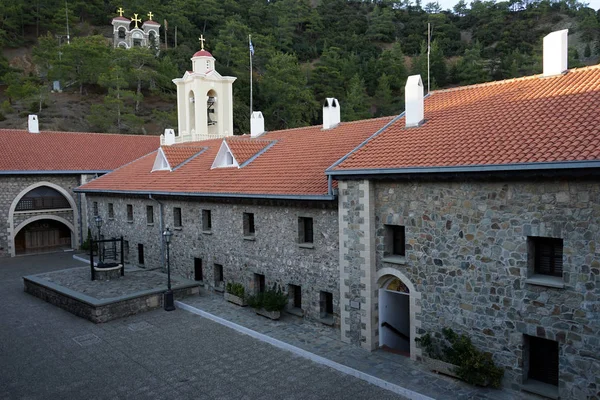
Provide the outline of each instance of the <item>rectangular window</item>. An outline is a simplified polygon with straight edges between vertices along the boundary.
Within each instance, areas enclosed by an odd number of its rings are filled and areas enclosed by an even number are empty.
[[[405,256],[405,227],[397,225],[385,225],[385,230],[384,234],[385,244],[384,256]]]
[[[123,243],[123,251],[124,261],[127,262],[129,261],[129,242],[128,240],[124,240]]]
[[[254,276],[254,287],[255,293],[263,293],[265,290],[265,277],[264,275],[255,273]]]
[[[219,287],[222,286],[224,278],[223,273],[223,266],[220,264],[214,264],[214,274],[215,286]]]
[[[314,239],[313,228],[313,218],[307,217],[299,217],[298,220],[299,244],[300,243],[312,244]]]
[[[108,218],[110,219],[114,219],[114,208],[113,203],[108,203]]]
[[[138,244],[138,262],[140,265],[144,265],[145,262],[144,257],[144,248],[143,244]]]
[[[320,317],[323,319],[333,318],[333,297],[332,293],[321,291],[320,294]]]
[[[182,226],[182,215],[181,208],[179,207],[174,207],[173,210],[173,215],[174,227],[179,228],[183,227]]]
[[[126,209],[127,207],[127,220],[128,222],[132,222],[133,220],[133,206],[131,204],[127,204]]]
[[[203,210],[202,211],[202,227],[203,231],[211,231],[212,227],[211,214],[211,210],[205,210],[207,209]]]
[[[99,212],[98,207],[98,203],[99,202],[95,201],[93,203],[93,214],[94,216],[98,216]]]
[[[558,386],[559,374],[559,351],[558,342],[541,338],[530,336],[526,336],[526,345],[529,349],[528,355],[529,361],[528,378],[537,381],[552,385]]]
[[[288,284],[289,305],[293,308],[303,309],[302,308],[302,300],[301,287],[297,285],[290,284],[289,286]]]
[[[534,274],[548,275],[562,278],[563,268],[563,239],[543,237],[529,237],[530,244],[529,249],[534,253],[529,258],[531,263],[533,261],[533,270]]]
[[[147,220],[147,224],[153,224],[154,222],[153,206],[148,205],[147,207],[146,205]]]
[[[194,279],[197,281],[202,281],[203,279],[202,260],[203,259],[198,258],[194,258]]]
[[[244,236],[249,237],[251,237],[255,235],[255,231],[254,214],[252,213],[245,213],[244,212],[243,217]]]

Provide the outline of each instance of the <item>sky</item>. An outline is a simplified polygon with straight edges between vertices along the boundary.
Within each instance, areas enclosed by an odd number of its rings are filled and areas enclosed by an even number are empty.
[[[452,9],[452,7],[459,1],[457,0],[438,0],[443,9]],[[590,7],[596,10],[600,9],[600,0],[578,0],[585,3],[588,3]],[[425,4],[431,0],[422,0],[422,4]],[[469,3],[469,1],[466,2]]]

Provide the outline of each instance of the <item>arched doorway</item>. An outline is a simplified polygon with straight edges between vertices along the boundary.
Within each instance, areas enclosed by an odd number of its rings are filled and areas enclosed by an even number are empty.
[[[410,292],[407,286],[397,277],[391,276],[383,282],[379,291],[379,347],[408,356],[410,356],[410,345],[411,341],[410,332]]]
[[[44,252],[66,250],[72,248],[73,235],[72,226],[67,226],[68,222],[55,217],[46,218],[42,216],[31,218],[23,223],[17,228],[14,241],[16,255],[33,254]]]

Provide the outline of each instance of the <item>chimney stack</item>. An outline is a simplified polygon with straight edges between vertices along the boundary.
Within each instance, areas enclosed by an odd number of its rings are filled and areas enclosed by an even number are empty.
[[[546,77],[558,75],[562,74],[568,70],[568,29],[564,30],[556,31],[545,36],[543,40],[543,76]]]
[[[37,115],[29,115],[28,120],[28,129],[29,133],[40,133],[39,128],[39,123]]]
[[[421,77],[420,75],[413,75],[408,77],[405,87],[405,124],[406,128],[419,126],[424,121],[424,89]]]
[[[264,122],[264,118],[262,112],[258,111],[254,112],[252,112],[251,119],[250,124],[251,122],[251,137],[253,138],[261,136],[265,131]]]
[[[326,98],[325,102],[323,106],[323,129],[325,130],[333,128],[337,126],[340,122],[340,106],[338,100],[334,98]]]
[[[165,129],[164,133],[161,137],[161,144],[167,145],[169,146],[175,144],[175,133],[173,129]]]

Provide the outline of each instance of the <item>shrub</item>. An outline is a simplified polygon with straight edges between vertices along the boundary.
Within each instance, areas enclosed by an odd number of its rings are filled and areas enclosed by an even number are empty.
[[[474,385],[485,386],[489,385],[495,388],[499,388],[504,374],[504,370],[494,364],[491,353],[483,352],[475,347],[466,335],[459,335],[449,328],[442,328],[443,338],[434,338],[428,333],[417,339],[429,357],[456,365],[454,373],[466,382]]]
[[[0,110],[0,121],[5,121],[6,119],[5,115]]]
[[[234,295],[243,299],[245,295],[245,290],[244,286],[240,283],[228,282],[226,286],[226,289],[227,293]]]
[[[287,305],[288,301],[287,295],[282,292],[280,288],[279,288],[274,285],[273,288],[257,294],[248,298],[248,305],[254,308],[263,308],[267,311],[281,311]]]
[[[87,237],[87,239],[81,243],[80,249],[86,251],[90,249],[90,244],[92,239],[91,230],[92,229],[88,228]]]

